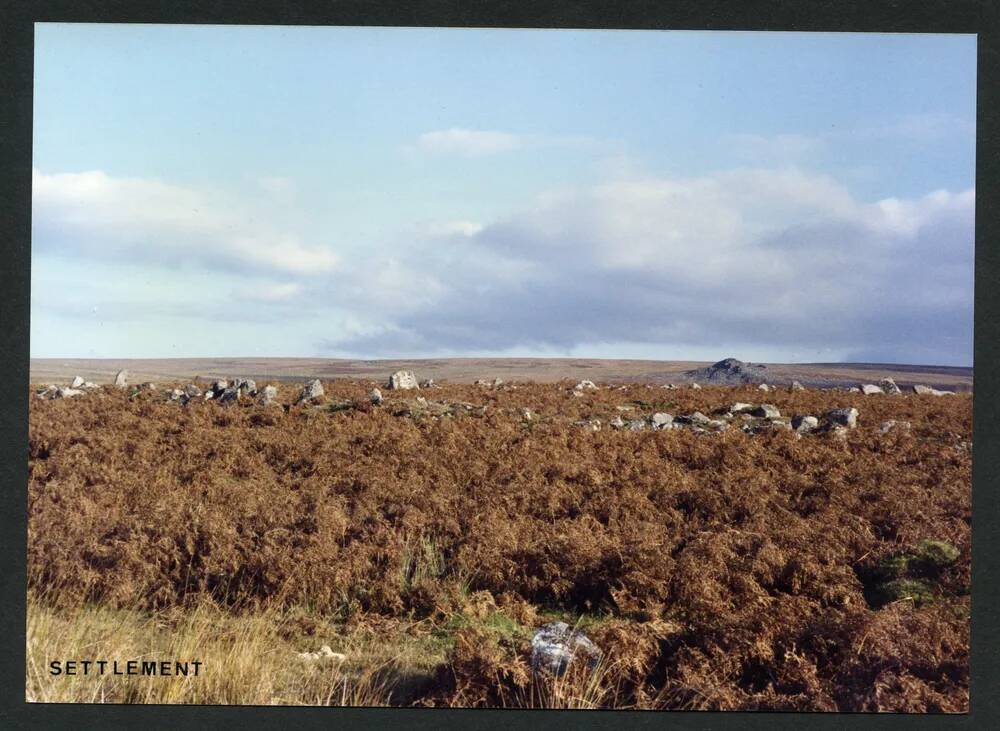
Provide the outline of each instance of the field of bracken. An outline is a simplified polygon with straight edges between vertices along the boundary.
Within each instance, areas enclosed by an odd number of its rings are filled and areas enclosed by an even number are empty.
[[[444,385],[418,391],[389,391],[377,406],[369,398],[373,381],[325,381],[323,397],[298,404],[299,388],[285,383],[270,406],[252,399],[171,401],[163,384],[155,390],[104,386],[71,398],[30,400],[27,699],[57,701],[547,707],[666,709],[957,712],[968,711],[972,430],[972,395],[865,395],[838,390],[760,391],[754,386],[669,389],[638,384],[574,391],[573,384]],[[538,627],[557,619],[580,629],[604,652],[599,666],[554,678],[531,671],[531,639]],[[55,658],[202,660],[201,677],[52,676],[47,669]],[[856,428],[798,433],[777,424],[744,432],[731,404],[766,402],[787,416],[823,414],[837,407],[858,408]],[[609,428],[612,420],[639,421],[659,412],[688,416],[696,411],[727,424],[719,429]],[[299,657],[327,645],[330,657]],[[879,428],[891,419],[911,428]]]

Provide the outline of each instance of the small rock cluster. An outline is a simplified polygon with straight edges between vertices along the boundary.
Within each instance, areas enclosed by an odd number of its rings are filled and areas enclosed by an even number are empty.
[[[89,391],[100,388],[97,384],[85,380],[80,376],[76,376],[73,380],[70,386],[58,386],[53,384],[49,384],[43,389],[36,393],[37,398],[44,400],[50,400],[60,398],[69,398],[85,394]]]
[[[584,665],[591,670],[596,668],[604,653],[580,630],[572,630],[565,622],[554,622],[545,625],[538,630],[532,640],[531,666],[534,672],[561,678],[572,666]]]
[[[342,663],[347,659],[345,654],[333,652],[331,648],[327,645],[322,645],[318,651],[297,653],[297,657],[302,660],[307,662],[328,661]]]

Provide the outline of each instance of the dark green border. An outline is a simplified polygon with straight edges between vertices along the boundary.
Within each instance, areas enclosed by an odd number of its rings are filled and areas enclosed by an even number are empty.
[[[687,729],[876,728],[1000,728],[1000,679],[997,636],[1000,599],[997,540],[1000,499],[996,494],[999,392],[994,364],[1000,357],[1000,308],[995,294],[1000,282],[1000,208],[997,204],[1000,167],[1000,75],[998,71],[1000,16],[992,0],[769,0],[645,0],[553,0],[532,2],[437,0],[292,2],[288,0],[114,0],[110,1],[0,0],[0,236],[4,249],[0,265],[0,405],[0,588],[0,650],[3,661],[0,728],[117,727],[169,728],[254,727],[362,727],[459,728],[530,727],[534,729],[626,727]],[[248,707],[31,705],[24,703],[24,667],[26,507],[25,498],[29,333],[33,22],[74,22],[462,26],[977,33],[979,37],[976,280],[975,305],[975,433],[971,714],[960,716],[924,716],[841,714],[583,712],[456,710],[307,709]]]

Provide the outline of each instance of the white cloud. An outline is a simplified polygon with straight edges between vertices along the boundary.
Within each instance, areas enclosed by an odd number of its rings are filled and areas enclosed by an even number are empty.
[[[287,282],[275,284],[258,284],[251,286],[239,287],[233,291],[233,296],[238,299],[254,302],[269,303],[285,302],[293,299],[302,292],[302,284],[294,282]]]
[[[260,213],[220,191],[179,186],[148,179],[112,177],[101,171],[49,174],[33,170],[33,245],[42,251],[55,251],[75,257],[126,258],[169,266],[213,265],[229,269],[309,275],[329,273],[338,266],[338,257],[326,247],[304,244],[294,233],[275,229],[262,220]]]
[[[456,235],[470,237],[482,231],[484,227],[481,223],[463,220],[454,220],[456,221],[436,222],[428,224],[423,228],[426,235],[433,237],[443,237]]]
[[[481,157],[518,149],[523,145],[520,137],[506,132],[452,128],[447,130],[424,133],[417,139],[417,148],[423,152],[437,154],[454,154],[470,157]]]
[[[576,350],[583,344],[645,343],[651,347],[746,348],[778,353],[852,353],[860,357],[960,364],[971,360],[974,191],[940,191],[912,200],[858,201],[835,179],[801,170],[740,169],[694,178],[640,178],[540,196],[535,207],[495,223],[451,246],[432,239],[410,243],[393,264],[393,279],[374,283],[367,295],[368,315],[393,334],[336,338],[327,344],[341,352],[394,355],[549,349]],[[421,295],[418,299],[386,296],[404,284]]]

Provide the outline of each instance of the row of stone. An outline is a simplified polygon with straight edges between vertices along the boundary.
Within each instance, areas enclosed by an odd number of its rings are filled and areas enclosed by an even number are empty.
[[[813,432],[841,434],[857,426],[858,410],[852,407],[838,408],[827,411],[821,419],[811,415],[796,415],[790,419],[782,416],[778,408],[772,404],[757,405],[738,402],[728,407],[715,411],[712,418],[697,410],[691,414],[675,416],[669,413],[657,412],[647,418],[625,420],[619,415],[607,424],[614,429],[626,429],[630,431],[676,429],[688,428],[697,433],[728,430],[736,416],[744,421],[740,426],[741,431],[754,434],[775,429],[788,429],[800,434]],[[573,425],[597,431],[601,429],[600,419],[575,421]],[[898,422],[885,422],[883,432],[891,429]]]

